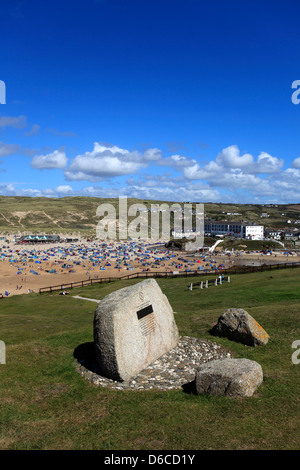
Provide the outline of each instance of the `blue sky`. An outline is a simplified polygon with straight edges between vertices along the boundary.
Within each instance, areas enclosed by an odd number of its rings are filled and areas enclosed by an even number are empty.
[[[0,104],[0,194],[54,197],[83,195],[105,197],[123,196],[174,201],[261,203],[300,203],[300,104],[292,102],[293,82],[300,79],[300,43],[299,24],[300,4],[295,0],[250,1],[154,0],[51,0],[1,0],[0,21],[1,58],[0,65],[0,78],[6,85],[6,104]]]

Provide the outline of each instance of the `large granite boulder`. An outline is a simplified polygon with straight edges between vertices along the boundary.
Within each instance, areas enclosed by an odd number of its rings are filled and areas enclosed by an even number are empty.
[[[264,345],[268,342],[269,336],[261,326],[248,312],[243,309],[230,308],[223,313],[219,318],[217,324],[213,327],[211,331],[214,335],[227,337],[228,339],[243,343],[243,344],[251,346]]]
[[[217,359],[206,363],[197,368],[195,380],[197,394],[202,395],[207,394],[217,396],[226,396],[230,397],[247,396],[252,396],[256,389],[263,381],[263,374],[261,366],[257,362],[246,359]]]
[[[94,340],[98,362],[101,374],[108,378],[119,381],[127,381],[136,375],[150,364],[177,345],[179,338],[178,330],[175,322],[172,308],[167,298],[162,292],[157,282],[153,279],[147,279],[135,285],[120,289],[108,295],[99,302],[94,319]]]

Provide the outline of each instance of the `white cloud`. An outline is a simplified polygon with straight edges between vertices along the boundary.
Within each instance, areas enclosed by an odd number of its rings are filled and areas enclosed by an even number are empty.
[[[284,163],[283,159],[280,159],[280,160],[276,157],[272,157],[272,156],[265,152],[261,152],[258,157],[257,162],[257,167],[256,169],[255,167],[253,172],[258,174],[269,173],[275,173],[281,171],[282,168]]]
[[[168,166],[178,170],[182,170],[186,167],[192,166],[196,164],[196,160],[187,158],[187,157],[177,154],[176,154],[169,157],[164,158],[159,162],[157,163],[161,166]]]
[[[3,183],[0,187],[1,194],[7,194],[58,197],[69,195],[84,195],[104,197],[115,197],[124,196],[168,201],[231,202],[263,202],[267,200],[277,203],[297,202],[300,198],[300,157],[295,159],[290,168],[283,170],[284,161],[263,151],[254,156],[249,153],[241,152],[236,144],[223,149],[210,161],[201,163],[194,158],[176,154],[163,158],[161,150],[157,148],[150,148],[144,151],[132,151],[112,145],[95,142],[92,150],[78,155],[67,166],[68,160],[65,153],[61,150],[51,151],[50,149],[36,150],[31,163],[32,168],[43,169],[62,169],[67,181],[78,181],[103,182],[110,179],[114,183],[109,186],[104,183],[75,191],[69,184],[62,184],[56,187],[39,190],[32,188],[15,190],[14,185]],[[0,142],[0,157],[11,154],[20,149],[18,146],[4,144]],[[127,176],[126,186],[120,182],[119,176]]]
[[[27,125],[27,120],[26,116],[20,116],[16,117],[8,116],[3,116],[1,117],[0,118],[0,127],[12,127],[18,129],[22,129],[26,127]]]
[[[300,157],[299,157],[295,159],[294,160],[292,163],[292,168],[296,168],[296,169],[300,168]]]
[[[15,153],[19,150],[20,146],[12,144],[5,144],[2,142],[0,142],[0,157],[4,157]]]
[[[16,191],[16,195],[18,196],[23,195],[21,196],[36,197],[40,197],[43,195],[42,191],[32,188],[25,188],[27,189],[17,190]]]
[[[156,148],[151,148],[153,149],[149,149],[144,152],[143,159],[145,161],[157,161],[161,160],[162,156],[162,151]]]
[[[222,150],[217,156],[216,159],[217,164],[226,168],[240,168],[240,169],[251,166],[254,160],[252,155],[247,153],[243,155],[240,155],[240,151],[236,145],[232,145]]]
[[[57,189],[55,191],[60,194],[69,194],[73,192],[73,190],[71,186],[67,185],[61,185],[55,188]]]
[[[43,196],[48,197],[57,197],[57,195],[54,189],[47,188],[43,190]]]
[[[189,165],[187,162],[183,168],[183,175],[189,180],[206,180],[210,185],[214,186],[228,187],[228,189],[233,189],[239,187],[250,187],[254,184],[259,184],[262,180],[256,176],[262,174],[274,174],[282,172],[282,169],[284,161],[272,156],[265,152],[260,152],[256,162],[252,155],[248,153],[241,155],[239,149],[235,144],[224,149],[217,155],[216,159],[211,161],[205,165],[200,165],[196,160],[189,160]]]
[[[241,155],[237,145],[232,145],[219,152],[216,158],[205,165],[201,165],[195,160],[188,159],[183,157],[184,164],[181,164],[184,176],[188,179],[193,180],[198,180],[219,181],[226,178],[230,175],[233,180],[240,180],[242,175],[274,174],[282,171],[284,161],[265,152],[260,152],[256,162],[252,155],[248,153]]]
[[[40,155],[36,156],[31,160],[31,164],[32,168],[41,169],[39,170],[46,169],[60,169],[64,168],[67,164],[67,158],[65,152],[57,150],[53,152],[45,155]]]
[[[37,196],[41,196],[43,195],[41,191],[33,188],[19,189],[19,190],[15,188],[15,186],[11,183],[1,183],[0,186],[0,194],[6,196],[27,196],[32,197]]]
[[[70,181],[75,180],[100,181],[108,178],[136,173],[140,168],[145,167],[152,161],[158,161],[161,157],[161,152],[157,149],[149,149],[143,154],[136,151],[131,151],[114,146],[109,147],[95,142],[92,152],[86,152],[82,155],[77,155],[66,170],[64,174],[66,179]]]
[[[208,180],[215,177],[220,174],[221,176],[224,172],[224,169],[214,161],[209,162],[207,165],[201,167],[195,160],[191,166],[187,166],[183,169],[183,173],[186,178],[190,180]]]
[[[38,134],[40,130],[40,126],[38,124],[34,124],[29,132],[28,132],[23,135],[28,136],[33,136]]]
[[[9,183],[0,183],[0,194],[3,195],[14,195],[15,191],[15,189],[13,185]]]
[[[174,177],[168,174],[161,175],[147,175],[135,181],[133,178],[127,180],[128,187],[122,189],[122,194],[132,197],[141,198],[145,198],[157,200],[176,201],[182,202],[187,201],[200,201],[204,202],[221,200],[222,197],[219,190],[201,182],[192,183],[184,179],[184,177]]]
[[[223,198],[218,190],[208,187],[200,188],[195,185],[182,185],[175,188],[171,186],[151,187],[143,186],[137,185],[139,186],[132,186],[126,189],[126,195],[140,199],[144,198],[147,199],[184,202],[189,201],[207,202],[212,201],[219,201]]]
[[[187,184],[183,176],[177,177],[172,176],[168,174],[153,174],[155,175],[148,174],[137,180],[133,178],[128,178],[126,182],[129,186],[144,186],[149,188],[154,187],[152,188],[166,187],[178,189],[182,184]]]

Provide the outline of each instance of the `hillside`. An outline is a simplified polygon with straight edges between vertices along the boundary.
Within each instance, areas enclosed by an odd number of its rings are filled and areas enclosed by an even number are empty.
[[[95,231],[99,218],[96,214],[97,207],[101,204],[108,203],[114,204],[118,218],[119,199],[105,199],[89,197],[40,198],[22,197],[0,196],[0,233],[4,234],[25,233],[75,233],[88,236],[95,236]],[[300,204],[280,205],[228,204],[216,203],[204,203],[205,217],[217,220],[244,221],[255,223],[266,227],[281,228],[300,227],[300,224],[289,224],[287,220],[296,221],[300,220]],[[128,207],[133,204],[142,204],[150,209],[152,204],[170,204],[174,202],[142,200],[127,198]]]
[[[87,368],[90,363],[87,353],[93,343],[93,322],[96,304],[83,298],[102,299],[118,289],[136,284],[139,279],[97,284],[72,290],[72,295],[62,296],[57,293],[16,295],[2,300],[0,312],[1,334],[6,346],[6,365],[1,365],[0,450],[101,450],[111,452],[125,449],[130,452],[150,450],[155,455],[172,450],[192,455],[198,450],[297,450],[300,442],[299,413],[300,396],[299,363],[293,362],[292,355],[299,358],[299,347],[293,345],[300,337],[300,302],[299,295],[300,269],[291,268],[231,276],[231,282],[205,289],[188,289],[189,282],[198,282],[199,278],[158,278],[157,282],[173,308],[179,335],[209,341],[227,349],[236,358],[245,358],[258,362],[263,369],[263,382],[252,397],[233,398],[195,395],[190,380],[180,388],[167,390],[136,390],[121,390],[97,385],[91,374],[91,383],[77,372],[75,360],[88,359],[81,364]],[[229,307],[246,309],[271,337],[267,345],[254,348],[222,337],[211,336],[210,330],[221,314]],[[178,368],[188,368],[183,354],[178,357]],[[176,368],[168,374],[176,386]],[[159,375],[161,382],[166,378]]]

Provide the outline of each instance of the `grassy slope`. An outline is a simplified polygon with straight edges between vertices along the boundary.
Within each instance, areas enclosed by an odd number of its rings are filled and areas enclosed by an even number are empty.
[[[231,399],[220,397],[203,397],[186,394],[182,390],[164,391],[112,391],[94,386],[86,381],[75,371],[73,357],[74,349],[83,343],[92,341],[95,303],[56,295],[23,295],[1,300],[0,323],[0,337],[7,345],[7,364],[0,366],[0,449],[149,449],[153,450],[240,449],[298,449],[300,440],[299,420],[300,410],[299,365],[291,364],[292,342],[300,338],[300,270],[294,269],[233,276],[232,282],[202,290],[189,291],[187,287],[191,279],[159,279],[159,284],[168,297],[173,308],[180,334],[210,339],[229,348],[236,357],[246,357],[261,363],[264,374],[264,382],[252,398]],[[208,331],[227,307],[243,307],[269,332],[270,340],[266,346],[257,348],[246,347],[223,338],[212,338]],[[76,294],[99,299],[113,290],[139,281],[133,280],[92,286],[76,290]]]
[[[96,215],[96,210],[99,204],[111,203],[116,207],[118,215],[118,199],[104,199],[88,197],[41,198],[0,196],[0,232],[12,233],[18,231],[24,232],[63,233],[71,232],[84,233],[90,236],[95,234],[95,228],[99,219]],[[300,213],[300,205],[295,205],[272,207],[266,207],[258,205],[250,205],[206,203],[204,206],[206,217],[221,220],[225,219],[235,221],[245,220],[266,226],[281,227],[287,226],[287,219],[298,220]],[[149,208],[153,204],[163,204],[163,201],[140,200],[128,198],[128,206],[135,203],[139,205],[143,204]],[[259,216],[266,211],[270,217],[265,219]],[[241,214],[239,215],[227,215],[228,212]],[[170,206],[173,202],[164,202]],[[290,225],[289,228],[296,227]]]

